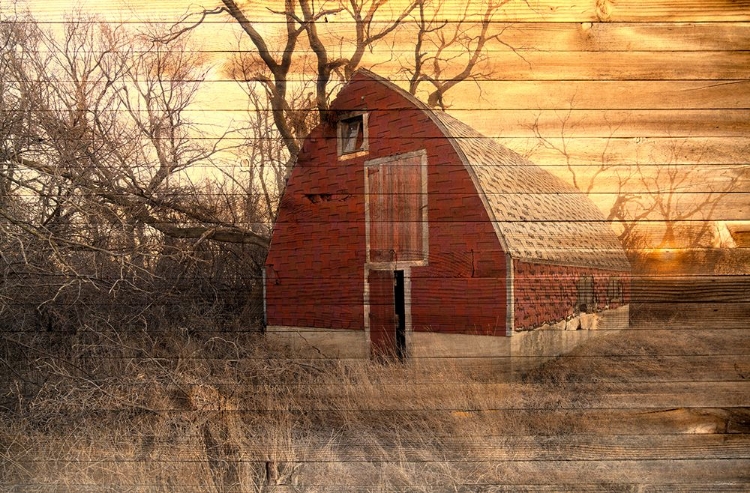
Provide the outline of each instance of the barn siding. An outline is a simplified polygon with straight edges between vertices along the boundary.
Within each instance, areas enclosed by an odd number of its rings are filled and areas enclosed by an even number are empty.
[[[411,268],[411,318],[413,331],[499,335],[505,335],[505,257],[488,216],[468,173],[451,144],[423,111],[414,111],[412,103],[387,87],[367,79],[360,81],[355,79],[336,101],[333,107],[351,109],[350,105],[361,104],[361,93],[366,104],[377,109],[370,116],[371,153],[367,160],[426,148],[428,164],[428,187],[429,257],[428,266]]]
[[[280,206],[278,220],[275,225],[272,244],[267,261],[267,324],[273,325],[346,329],[361,329],[363,316],[362,283],[364,261],[364,205],[363,201],[364,181],[363,168],[355,166],[330,166],[337,161],[335,129],[328,127],[318,127],[306,140],[303,152],[288,182],[288,187]]]
[[[506,259],[485,207],[470,176],[451,143],[424,111],[403,111],[414,104],[385,84],[375,82],[367,75],[354,78],[333,103],[332,109],[340,114],[377,108],[368,115],[370,140],[368,153],[337,158],[334,125],[319,127],[306,142],[282,203],[268,263],[273,272],[269,273],[268,324],[273,325],[343,329],[359,329],[367,327],[364,291],[364,267],[367,262],[364,217],[364,173],[366,162],[426,149],[428,166],[428,188],[429,258],[426,266],[410,266],[411,300],[409,325],[413,331],[485,335],[506,335],[507,314]],[[525,330],[570,318],[580,309],[576,285],[583,276],[592,276],[598,310],[626,305],[629,298],[629,274],[599,269],[516,261],[514,265],[514,329]],[[607,289],[611,278],[620,278],[625,296],[623,302],[608,302]]]
[[[342,329],[364,329],[363,291],[365,256],[364,192],[365,161],[426,149],[428,165],[428,193],[429,255],[428,266],[411,268],[411,309],[413,330],[494,335],[505,335],[506,311],[505,257],[485,209],[466,170],[452,146],[425,112],[402,110],[412,104],[384,85],[356,78],[338,95],[331,108],[341,113],[377,108],[369,113],[369,153],[342,160],[336,156],[335,129],[331,126],[318,127],[307,140],[281,204],[268,259],[267,319],[269,325]]]
[[[594,281],[594,293],[600,310],[606,308],[614,309],[630,303],[630,274],[599,269],[536,263],[520,261],[514,261],[514,296],[515,300],[514,325],[515,330],[524,330],[568,319],[578,312],[576,305],[578,293],[576,282],[583,276],[592,276]],[[607,286],[611,278],[617,278],[622,284],[622,302],[608,302]]]

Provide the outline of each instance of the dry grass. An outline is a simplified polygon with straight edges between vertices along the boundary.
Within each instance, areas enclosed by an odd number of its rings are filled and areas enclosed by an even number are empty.
[[[123,333],[106,326],[85,328],[64,339],[53,334],[7,333],[2,342],[4,373],[0,418],[0,451],[3,463],[0,485],[9,491],[270,491],[279,484],[283,491],[340,491],[348,487],[360,491],[471,491],[480,486],[518,480],[509,464],[532,457],[555,457],[555,443],[615,423],[616,418],[597,425],[587,413],[602,406],[602,396],[581,393],[576,385],[598,383],[602,393],[621,382],[657,380],[674,374],[671,361],[660,354],[694,354],[696,341],[687,336],[667,342],[650,337],[648,330],[633,330],[623,337],[604,337],[573,353],[526,374],[521,383],[496,382],[491,376],[468,373],[455,364],[424,365],[295,359],[282,349],[268,347],[260,335],[238,332],[219,335],[199,335],[177,328],[156,333],[133,330]],[[730,344],[734,341],[717,338],[712,344]]]
[[[322,481],[342,464],[356,466],[359,475],[377,477],[382,488],[406,487],[438,481],[441,485],[464,481],[445,458],[477,446],[478,437],[491,437],[493,447],[506,430],[523,428],[518,415],[482,411],[522,405],[526,400],[513,384],[489,384],[469,379],[458,367],[432,365],[429,371],[410,365],[358,362],[295,360],[282,351],[266,347],[261,336],[239,332],[220,337],[196,337],[185,331],[120,334],[111,329],[85,329],[64,341],[46,335],[6,334],[3,343],[6,367],[0,428],[4,467],[2,484],[28,490],[128,489],[154,491],[164,490],[259,491],[270,481],[302,487],[305,474],[311,481]]]

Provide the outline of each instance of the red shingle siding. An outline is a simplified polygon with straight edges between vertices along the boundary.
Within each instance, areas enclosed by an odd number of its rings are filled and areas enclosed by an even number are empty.
[[[504,335],[506,320],[506,284],[505,257],[485,210],[469,176],[463,168],[449,162],[443,164],[439,162],[428,175],[430,209],[430,261],[428,267],[412,269],[412,319],[414,330],[479,334],[491,334]],[[448,175],[450,185],[440,188],[440,178]],[[440,161],[440,154],[429,158]],[[453,151],[446,151],[445,155],[453,156]]]
[[[364,238],[363,168],[355,166],[337,166],[335,128],[319,127],[308,137],[296,166],[289,179],[287,189],[282,200],[267,261],[267,279],[266,287],[267,321],[272,325],[357,329],[362,328],[363,310]]]
[[[411,268],[411,309],[413,330],[505,335],[505,258],[486,212],[468,173],[450,143],[425,113],[385,85],[355,78],[339,95],[332,106],[334,111],[369,110],[369,154],[339,162],[336,153],[335,126],[320,125],[306,141],[282,201],[267,264],[267,320],[270,325],[306,326],[360,330],[364,325],[363,303],[365,254],[364,161],[425,149],[428,163],[429,266]]]
[[[630,275],[626,272],[615,272],[598,269],[514,261],[515,329],[529,329],[547,323],[558,322],[574,314],[578,295],[576,283],[582,276],[592,276],[594,281],[594,292],[599,310],[605,307],[616,308],[630,302]],[[618,279],[622,286],[622,302],[616,302],[608,298],[607,287],[612,278]]]
[[[302,326],[341,329],[363,329],[366,251],[365,196],[365,161],[425,150],[427,155],[427,170],[429,251],[428,266],[410,266],[410,302],[412,330],[460,333],[506,335],[506,254],[502,249],[491,220],[469,172],[441,126],[435,125],[428,112],[386,83],[358,74],[333,102],[332,113],[367,112],[369,138],[367,154],[338,160],[335,123],[319,125],[305,142],[282,201],[267,262],[267,320],[270,325]],[[630,274],[602,268],[576,267],[514,260],[514,327],[521,330],[564,319],[574,313],[579,302],[576,283],[583,276],[593,276],[597,308],[614,308],[630,301]],[[516,176],[492,174],[494,160],[472,164],[474,173],[482,174],[493,190]],[[618,278],[622,286],[622,301],[612,301],[607,288],[611,278]],[[461,144],[482,158],[480,141]],[[601,247],[593,253],[607,256],[607,248]],[[605,233],[598,243],[610,247]],[[509,153],[493,148],[499,159]],[[518,224],[507,218],[506,230]],[[533,175],[530,163],[526,163],[525,174]],[[487,196],[501,206],[499,196]],[[536,222],[527,229],[535,232]],[[541,200],[531,193],[530,200]]]

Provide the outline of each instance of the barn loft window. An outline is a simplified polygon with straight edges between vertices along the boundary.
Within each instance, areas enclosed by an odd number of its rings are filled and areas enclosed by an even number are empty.
[[[368,148],[368,133],[367,122],[368,118],[366,113],[362,113],[340,119],[338,125],[338,136],[337,140],[338,154],[341,158],[357,156],[367,152]]]

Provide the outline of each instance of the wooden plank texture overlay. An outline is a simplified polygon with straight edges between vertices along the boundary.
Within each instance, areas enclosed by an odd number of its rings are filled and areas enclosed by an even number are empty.
[[[750,0],[285,0],[84,0],[0,1],[0,490],[12,492],[123,492],[648,491],[750,491]],[[612,240],[585,236],[603,225],[612,230]],[[606,325],[612,313],[624,314],[624,325]]]

